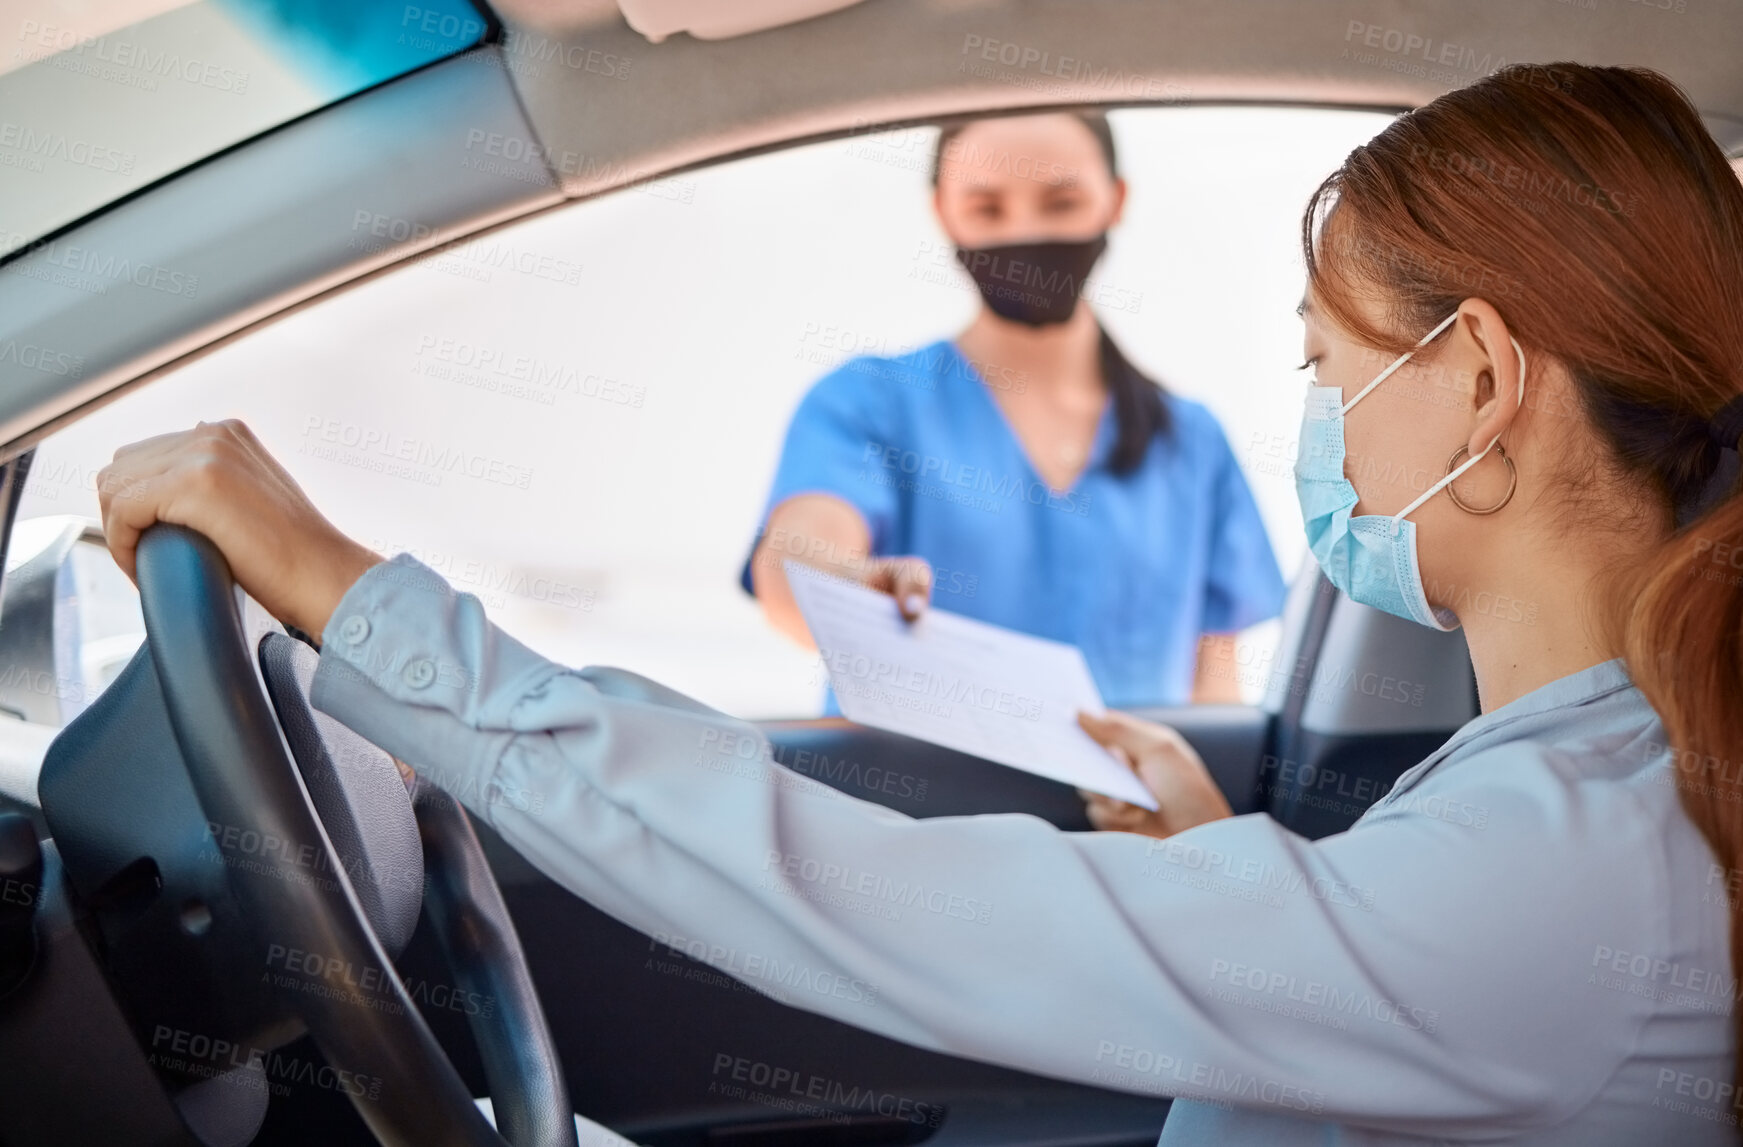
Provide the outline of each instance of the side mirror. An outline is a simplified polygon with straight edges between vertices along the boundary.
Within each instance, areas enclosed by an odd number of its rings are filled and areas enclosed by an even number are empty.
[[[39,724],[60,727],[72,720],[109,684],[132,657],[145,635],[136,589],[115,564],[106,547],[100,524],[78,516],[49,516],[16,523],[8,550],[3,590],[0,594],[0,712]]]

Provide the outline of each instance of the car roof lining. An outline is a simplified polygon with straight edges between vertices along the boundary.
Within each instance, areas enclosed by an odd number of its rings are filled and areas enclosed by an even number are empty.
[[[1683,85],[1728,153],[1743,153],[1743,73],[1731,48],[1743,42],[1743,4],[1665,12],[1637,3],[1584,11],[1560,0],[1473,0],[1418,11],[1391,0],[1242,0],[1030,0],[989,4],[954,0],[873,0],[805,21],[727,40],[703,41],[679,34],[654,45],[628,27],[606,0],[496,0],[509,75],[569,197],[797,139],[849,132],[869,123],[911,123],[998,110],[1116,104],[1282,104],[1399,110],[1420,105],[1507,62],[1564,60],[1654,66]],[[991,44],[1025,62],[978,67]],[[1454,65],[1424,64],[1422,55]]]

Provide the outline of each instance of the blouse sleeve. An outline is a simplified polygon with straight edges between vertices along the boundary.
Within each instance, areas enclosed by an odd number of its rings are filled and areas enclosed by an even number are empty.
[[[1623,807],[1568,813],[1529,788],[1536,764],[1524,755],[1469,772],[1491,780],[1442,796],[1483,816],[1391,815],[1318,843],[1260,814],[1215,821],[1163,841],[1119,832],[1068,833],[1023,813],[916,819],[826,788],[776,763],[758,730],[630,673],[553,664],[496,628],[478,603],[405,554],[371,569],[351,587],[328,623],[311,701],[447,789],[552,879],[619,919],[791,1004],[924,1048],[1129,1092],[1191,1097],[1428,1136],[1475,1136],[1556,1122],[1587,1102],[1633,1044],[1649,1002],[1589,987],[1594,949],[1653,952],[1667,901],[1650,819]]]

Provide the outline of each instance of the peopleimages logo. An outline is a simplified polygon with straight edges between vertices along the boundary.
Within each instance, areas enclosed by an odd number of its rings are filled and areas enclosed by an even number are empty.
[[[784,964],[778,956],[769,956],[695,938],[655,931],[650,936],[649,951],[661,946],[673,956],[681,955],[731,976],[785,1003],[781,988],[872,1006],[878,1006],[880,989],[878,985],[826,969],[816,968],[796,961]],[[668,973],[673,969],[650,966],[650,970]]]
[[[509,596],[543,604],[581,610],[592,610],[598,595],[594,588],[483,560],[467,558],[417,545],[376,536],[365,543],[378,553],[405,553],[436,572],[446,581],[464,586],[488,606],[502,607]]]
[[[394,985],[397,978],[391,971],[353,964],[342,958],[275,943],[269,945],[264,978],[278,987],[308,991],[391,1014],[404,1014]],[[494,1014],[495,997],[443,984],[432,984],[410,976],[398,980],[398,986],[414,1004],[431,1006],[487,1019]]]
[[[15,261],[5,272],[43,279],[95,293],[106,293],[107,282],[121,282],[175,296],[193,299],[197,293],[199,277],[172,268],[102,252],[86,246],[49,239],[27,244],[23,254],[35,257],[40,266]],[[55,278],[45,267],[52,267],[66,274]]]
[[[1235,1099],[1254,1104],[1263,1104],[1316,1114],[1324,1109],[1324,1096],[1316,1091],[1194,1060],[1188,1060],[1149,1048],[1099,1040],[1094,1062],[1109,1076],[1116,1074],[1111,1069],[1119,1069],[1124,1078],[1110,1079],[1092,1072],[1092,1079],[1118,1083],[1134,1090],[1145,1090],[1146,1076],[1166,1082],[1167,1093],[1213,1100]]]
[[[949,716],[949,705],[966,704],[986,712],[1026,720],[1039,720],[1043,712],[1042,700],[952,673],[928,670],[877,659],[851,649],[819,648],[819,656],[838,692],[863,696],[880,688],[897,691],[883,697],[896,703],[929,701],[928,711]]]
[[[110,36],[89,37],[69,28],[24,19],[17,37],[26,46],[15,50],[13,59],[26,62],[47,58],[53,67],[120,82],[147,90],[155,90],[159,79],[176,80],[232,94],[246,94],[250,77],[247,71],[143,43]]]
[[[1038,90],[1055,90],[1064,85],[1087,87],[1152,100],[1189,98],[1193,91],[1188,87],[1141,73],[1132,72],[1028,45],[967,33],[960,49],[958,71]],[[988,66],[996,62],[1011,73],[1004,77]]]
[[[969,263],[985,269],[988,280],[995,277],[1002,281],[996,289],[1001,298],[1041,304],[1055,292],[1069,292],[1103,310],[1118,310],[1136,314],[1142,307],[1143,292],[1121,287],[1090,274],[1078,281],[1058,270],[1046,271],[1034,263],[985,252],[971,253]],[[915,251],[915,266],[910,269],[909,277],[933,284],[950,286],[969,291],[979,291],[973,280],[960,274],[968,265],[960,262],[954,243],[921,239]],[[1030,294],[1038,286],[1043,293]]]
[[[62,377],[78,378],[83,374],[84,362],[82,356],[47,349],[37,345],[10,339],[0,343],[0,366],[15,364],[24,368]]]
[[[333,449],[354,451],[362,460],[374,455],[412,467],[439,484],[443,473],[457,473],[482,481],[525,489],[530,487],[532,469],[470,451],[339,420],[313,415],[306,417],[303,435],[306,448],[327,444]]]
[[[581,264],[547,252],[521,247],[492,235],[446,243],[431,252],[428,264],[440,269],[452,269],[454,263],[467,263],[470,272],[464,276],[488,282],[490,270],[506,270],[570,286],[581,284]],[[400,244],[432,245],[443,240],[443,231],[429,224],[362,208],[354,210],[352,229],[355,234],[347,246],[372,254],[391,250]]]
[[[920,907],[937,915],[984,924],[990,923],[991,902],[907,880],[896,881],[887,876],[853,868],[848,865],[771,849],[765,854],[764,872],[778,872],[782,877],[903,907]]]
[[[650,178],[651,173],[592,155],[565,149],[553,149],[535,140],[503,133],[473,128],[468,130],[465,146],[468,152],[481,151],[483,156],[469,155],[461,160],[461,167],[529,182],[545,182],[551,174],[579,178],[591,184],[612,187],[634,183],[637,190],[655,197],[685,203],[693,203],[696,184],[692,181],[673,178]]]
[[[939,1127],[946,1112],[942,1106],[776,1064],[722,1052],[715,1055],[709,1092],[784,1107],[796,1101],[813,1101],[793,1108],[797,1113],[828,1117],[850,1112],[875,1114],[924,1126]]]
[[[640,408],[645,402],[645,388],[583,370],[571,364],[553,362],[488,346],[428,335],[420,337],[417,354],[421,357],[482,376],[523,383],[551,396],[565,392],[614,404]],[[465,376],[458,376],[457,381],[465,381]]]
[[[990,470],[891,445],[868,441],[862,453],[862,463],[875,466],[892,475],[901,474],[918,484],[934,482],[942,489],[953,488],[1086,516],[1089,511],[1090,499],[1072,492],[1057,493],[1041,481],[1030,482],[1020,476],[995,474]]]
[[[504,33],[501,49],[507,59],[510,70],[531,75],[537,75],[539,64],[556,63],[571,69],[619,79],[628,77],[633,59],[615,53],[508,27]]]
[[[1372,911],[1376,894],[1374,889],[1321,875],[1310,876],[1300,870],[1249,857],[1244,858],[1173,838],[1148,840],[1142,872],[1169,880],[1185,873],[1199,873],[1233,884],[1252,886],[1269,896],[1259,898],[1275,906],[1281,906],[1281,897],[1305,894],[1316,900]],[[1150,860],[1159,852],[1160,859]]]
[[[42,160],[59,160],[109,173],[132,174],[136,153],[126,152],[55,132],[37,130],[29,126],[8,121],[0,121],[0,149],[10,149],[29,162],[31,171],[42,171]],[[1,159],[13,167],[21,164]]]
[[[1345,990],[1326,982],[1217,958],[1212,960],[1211,981],[1257,994],[1276,997],[1343,1016],[1362,1018],[1432,1034],[1438,1029],[1439,1010],[1405,1006],[1385,997],[1358,990]]]
[[[287,1055],[274,1048],[263,1048],[160,1024],[153,1027],[151,1065],[169,1071],[206,1078],[227,1076],[239,1082],[243,1077],[230,1075],[256,1063],[274,1083],[272,1094],[288,1094],[291,1083],[342,1093],[355,1098],[378,1099],[383,1081],[379,1077],[351,1072]]]
[[[439,9],[427,9],[417,6],[407,5],[402,10],[401,27],[430,38],[427,42],[412,44],[419,47],[453,47],[472,42],[484,31],[484,24],[475,17],[464,17]],[[408,43],[406,32],[401,32],[400,43]]]
[[[709,754],[746,761],[781,765],[790,770],[807,776],[826,779],[838,787],[847,785],[918,800],[925,800],[929,785],[928,780],[874,765],[862,768],[860,762],[839,756],[832,758],[825,753],[788,746],[777,747],[759,734],[711,726],[702,733],[699,746]]]

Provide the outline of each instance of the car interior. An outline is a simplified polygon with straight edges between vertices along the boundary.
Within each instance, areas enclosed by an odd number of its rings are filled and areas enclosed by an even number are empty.
[[[106,160],[0,165],[0,894],[0,1145],[577,1143],[576,1112],[648,1147],[929,1144],[945,1147],[1148,1147],[1160,1133],[1170,1101],[1041,1077],[904,1045],[804,1010],[802,986],[754,987],[727,973],[731,958],[681,937],[645,937],[556,885],[434,785],[403,777],[390,756],[308,704],[315,652],[239,590],[211,543],[179,527],[154,528],[141,548],[137,594],[115,567],[88,512],[42,512],[55,437],[99,423],[190,370],[477,242],[639,194],[669,204],[735,164],[978,116],[1046,109],[1324,109],[1389,117],[1510,62],[1569,60],[1657,67],[1686,87],[1728,155],[1743,157],[1743,7],[1681,2],[1297,0],[762,0],[721,10],[674,0],[499,0],[346,5],[199,1],[30,11],[0,77],[0,106],[63,139],[135,140]],[[1267,815],[1311,839],[1345,830],[1408,768],[1479,712],[1464,640],[1349,602],[1307,561],[1240,704],[1158,705],[1135,712],[1178,729],[1203,757],[1236,814]],[[838,718],[758,716],[776,760],[844,792],[920,818],[1014,812],[1088,832],[1082,799],[1070,786]],[[315,952],[380,1005],[361,1009],[282,973]],[[812,1079],[810,1095],[721,1086],[733,1072],[753,1080]],[[249,880],[241,870],[290,855],[305,879]],[[150,63],[169,45],[189,57],[172,67]]]

